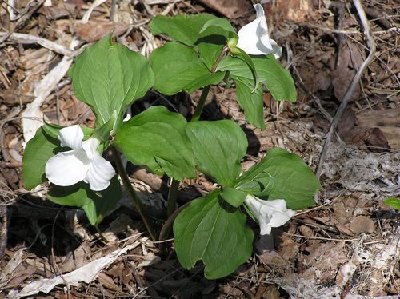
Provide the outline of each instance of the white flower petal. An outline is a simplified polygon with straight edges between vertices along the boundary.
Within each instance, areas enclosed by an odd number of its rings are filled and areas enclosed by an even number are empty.
[[[82,147],[85,151],[89,159],[93,159],[95,157],[99,155],[97,151],[97,147],[98,147],[100,143],[98,139],[96,138],[89,138],[89,139],[85,141],[82,143]]]
[[[238,42],[237,46],[248,54],[255,55],[273,54],[278,59],[281,55],[281,49],[274,40],[270,39],[268,32],[268,29],[265,14],[261,4],[255,4],[254,7],[256,11],[257,16],[255,20],[244,26],[238,31]]]
[[[295,211],[286,208],[286,201],[282,199],[273,200],[269,201],[265,201],[257,198],[250,195],[247,195],[245,202],[254,215],[257,219],[261,230],[260,235],[270,234],[272,227],[278,227],[285,224],[291,217],[295,215]]]
[[[115,172],[110,162],[106,160],[98,154],[93,158],[93,159],[85,178],[85,181],[90,184],[90,189],[96,191],[100,191],[106,189],[110,184],[110,179],[114,176]]]
[[[66,127],[60,130],[59,133],[58,138],[60,141],[62,146],[70,147],[72,149],[78,149],[82,148],[82,142],[84,135],[82,130],[79,125],[74,125],[72,126]]]
[[[70,151],[59,153],[47,161],[45,169],[46,176],[50,182],[56,185],[65,186],[73,185],[80,181],[84,180],[84,179],[89,168],[90,161],[88,160],[84,151],[82,150],[70,150]]]
[[[295,215],[295,214],[294,210],[286,209],[286,201],[282,199],[278,199],[278,200],[267,201],[268,205],[263,207],[266,211],[270,218],[270,223],[268,224],[272,227],[278,227],[283,225],[288,221],[289,221],[291,217]]]

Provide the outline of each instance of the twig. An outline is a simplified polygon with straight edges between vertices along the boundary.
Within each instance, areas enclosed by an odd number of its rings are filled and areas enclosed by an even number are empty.
[[[166,4],[170,4],[182,2],[184,0],[148,0],[144,2],[147,2],[145,3],[149,5]]]
[[[44,38],[28,34],[12,33],[4,32],[0,32],[0,40],[4,38],[7,39],[26,44],[31,44],[36,43],[48,49],[57,53],[71,57],[76,55],[76,51],[69,50],[69,49],[63,46]]]
[[[301,238],[313,240],[323,240],[327,241],[344,242],[353,242],[358,240],[357,238],[349,239],[332,238],[313,236],[307,236],[296,234],[289,233],[285,232],[284,235]]]
[[[362,64],[353,79],[349,87],[346,92],[340,105],[330,125],[329,131],[324,142],[319,161],[317,169],[317,176],[320,177],[322,173],[322,167],[324,162],[325,162],[327,151],[330,145],[333,136],[337,128],[339,120],[340,120],[350,100],[356,86],[359,82],[364,71],[373,58],[375,53],[375,42],[373,37],[371,33],[370,27],[366,17],[365,12],[359,0],[353,0],[353,3],[356,9],[363,29],[363,33],[367,39],[367,43],[369,50],[369,54],[365,61]]]

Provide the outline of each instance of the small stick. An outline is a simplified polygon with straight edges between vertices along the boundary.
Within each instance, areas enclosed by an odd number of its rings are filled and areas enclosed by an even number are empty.
[[[14,33],[4,32],[0,32],[0,39],[9,39],[18,42],[26,44],[31,44],[36,43],[46,48],[59,54],[65,55],[70,57],[75,56],[79,52],[70,50],[65,47],[47,39],[40,37],[28,34]]]
[[[329,131],[326,136],[321,153],[317,169],[317,175],[318,179],[321,176],[323,163],[325,162],[327,151],[330,145],[333,136],[337,128],[339,120],[340,120],[350,100],[356,86],[359,82],[364,71],[373,58],[376,50],[374,38],[373,38],[369,24],[367,20],[365,12],[359,0],[353,0],[353,3],[356,9],[363,29],[363,33],[366,37],[369,50],[369,54],[365,61],[362,64],[353,79],[349,87],[346,92],[340,105],[330,125]]]

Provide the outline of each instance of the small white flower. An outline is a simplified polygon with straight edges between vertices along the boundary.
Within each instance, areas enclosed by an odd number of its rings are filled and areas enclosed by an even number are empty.
[[[266,201],[250,195],[247,195],[245,202],[247,206],[251,211],[258,221],[261,230],[260,235],[270,234],[272,227],[278,227],[285,224],[291,217],[295,215],[295,211],[290,209],[286,209],[286,201],[282,199],[272,200]]]
[[[99,140],[95,138],[90,138],[86,141],[82,141],[84,136],[82,129],[77,125],[68,127],[64,128],[59,131],[58,139],[60,140],[61,146],[65,146],[72,149],[68,151],[59,153],[47,161],[45,170],[46,176],[50,182],[56,185],[65,186],[74,185],[80,181],[84,181],[90,185],[90,189],[97,191],[105,190],[110,184],[110,180],[114,176],[115,172],[110,162],[106,160],[96,151],[99,144]]]
[[[269,37],[268,29],[265,14],[263,8],[261,4],[255,4],[254,7],[256,11],[256,19],[248,24],[242,27],[238,32],[238,42],[237,47],[241,49],[247,53],[247,54],[256,55],[274,54],[275,58],[279,58],[282,54],[282,50],[274,40]]]

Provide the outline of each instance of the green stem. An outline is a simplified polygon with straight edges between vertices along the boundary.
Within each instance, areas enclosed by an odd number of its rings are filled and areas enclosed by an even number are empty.
[[[171,232],[171,228],[174,222],[174,221],[180,212],[190,204],[192,202],[187,202],[187,203],[175,210],[167,219],[162,227],[162,228],[159,235],[159,241],[165,241],[170,234]],[[161,252],[164,252],[164,244],[165,243],[161,242],[159,248]]]
[[[221,52],[211,68],[211,72],[214,73],[215,73],[216,69],[218,66],[218,65],[222,60],[225,56],[225,54],[229,51],[229,47],[227,46],[225,46]]]
[[[172,178],[172,181],[169,189],[167,205],[167,218],[171,216],[176,209],[177,207],[177,196],[179,184],[180,182]]]
[[[179,211],[181,211],[184,207],[180,207],[177,211],[176,209],[177,205],[177,195],[178,191],[179,181],[173,180],[170,187],[168,196],[167,207],[167,220],[164,224],[161,230],[159,238],[161,240],[165,240],[170,232],[170,228]],[[198,104],[190,121],[194,122],[198,121],[200,117],[204,107],[207,97],[210,91],[210,85],[203,88]],[[229,51],[229,47],[225,46],[211,68],[211,72],[214,74],[218,65],[225,56],[225,54]]]
[[[201,114],[205,104],[208,95],[210,90],[210,86],[207,86],[203,88],[202,93],[200,97],[199,102],[197,106],[191,119],[191,123],[199,120]],[[230,49],[226,46],[225,46],[219,55],[215,62],[211,68],[211,73],[215,73],[216,69],[221,61],[225,56],[225,55],[229,50]]]
[[[191,122],[194,122],[199,120],[201,114],[203,109],[208,95],[210,90],[210,86],[207,86],[203,88],[202,93],[199,100],[198,104],[191,119]]]
[[[132,201],[133,205],[137,211],[140,215],[145,225],[148,232],[153,240],[156,240],[156,234],[153,226],[151,222],[150,218],[147,214],[141,200],[136,193],[136,192],[132,186],[128,176],[123,165],[120,154],[114,147],[111,147],[113,158],[115,162],[117,169],[118,173],[121,177],[122,181],[125,186],[129,196]]]

